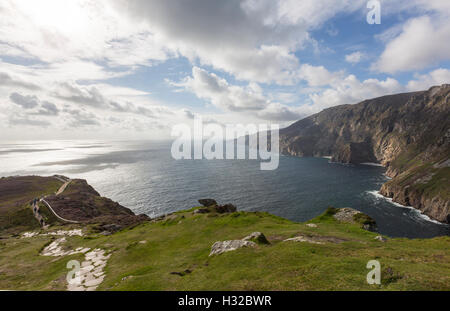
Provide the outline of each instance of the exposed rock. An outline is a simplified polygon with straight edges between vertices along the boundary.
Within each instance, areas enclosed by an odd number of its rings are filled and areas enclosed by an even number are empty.
[[[219,205],[218,205],[214,207],[217,212],[220,213],[231,213],[236,212],[237,208],[232,204],[226,204],[221,206]]]
[[[214,206],[218,204],[217,203],[214,199],[201,199],[197,201],[202,205],[206,207]]]
[[[243,247],[257,247],[257,244],[251,241],[237,240],[229,240],[227,241],[221,241],[215,242],[212,246],[211,251],[209,255],[210,256],[221,254],[225,252],[233,251]]]
[[[374,239],[382,242],[386,242],[388,240],[386,238],[380,235],[379,235],[374,238]]]
[[[318,227],[317,224],[309,223],[305,225],[312,228],[317,228]]]
[[[298,237],[290,238],[289,238],[283,241],[303,242],[306,242],[316,244],[323,244],[323,242],[318,241],[309,237],[301,236],[296,236]]]
[[[361,225],[363,229],[370,231],[376,231],[377,229],[376,222],[372,218],[367,215],[356,210],[351,208],[341,208],[337,210],[337,212],[332,216],[337,220],[342,222],[349,223],[359,224]]]
[[[259,232],[254,232],[248,236],[244,238],[243,237],[243,241],[252,241],[256,243],[263,244],[270,244],[270,243],[264,235],[263,233]]]
[[[341,238],[329,236],[319,236],[305,235],[301,235],[291,238],[285,239],[284,242],[292,241],[295,242],[304,242],[316,244],[323,244],[327,242],[332,243],[341,243],[346,241],[347,240]]]
[[[420,181],[418,184],[419,187],[409,186],[405,186],[394,179],[382,185],[379,193],[391,199],[395,202],[407,206],[413,206],[431,218],[444,223],[450,223],[450,201],[447,200],[438,196],[430,197],[423,196],[423,191],[420,187]],[[397,178],[400,179],[401,175]],[[450,191],[450,190],[443,190],[445,191]],[[450,185],[450,183],[446,182]]]
[[[430,217],[442,222],[450,223],[450,205],[447,194],[450,190],[450,184],[448,180],[450,155],[450,83],[433,87],[427,91],[390,95],[364,101],[356,105],[351,104],[332,107],[299,121],[280,131],[280,149],[283,154],[295,156],[331,156],[332,161],[355,164],[369,162],[381,164],[387,168],[386,175],[393,178],[383,186],[380,193],[391,198],[396,202],[417,208]]]
[[[352,218],[357,214],[361,212],[351,208],[341,208],[339,209],[338,209],[337,213],[333,215],[334,218],[342,222],[351,223],[355,223],[354,219]]]
[[[232,204],[218,205],[216,201],[212,199],[201,199],[200,198],[199,203],[206,207],[196,209],[193,214],[200,214],[214,212],[221,213],[219,214],[226,213],[232,213],[236,211],[236,207]]]

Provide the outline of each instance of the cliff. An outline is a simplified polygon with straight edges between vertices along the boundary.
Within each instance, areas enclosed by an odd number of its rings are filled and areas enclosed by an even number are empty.
[[[425,91],[392,95],[366,100],[358,104],[333,107],[299,121],[280,131],[280,149],[283,154],[295,156],[331,156],[333,161],[344,163],[354,163],[375,162],[380,163],[387,168],[387,175],[393,179],[384,184],[380,191],[384,195],[401,204],[415,207],[434,219],[443,222],[450,222],[450,117],[450,84],[444,84]]]
[[[97,230],[104,232],[113,232],[123,228],[133,226],[149,220],[147,215],[136,215],[129,209],[107,198],[103,197],[83,179],[73,179],[65,185],[64,180],[70,180],[66,177],[56,176],[47,177],[33,176],[13,176],[15,177],[0,178],[0,234],[16,234],[25,230],[34,230],[41,227],[33,214],[33,208],[32,201],[43,198],[47,204],[42,201],[38,203],[39,213],[45,224],[52,226],[63,225],[67,223],[94,224]],[[49,210],[47,203],[51,206]]]

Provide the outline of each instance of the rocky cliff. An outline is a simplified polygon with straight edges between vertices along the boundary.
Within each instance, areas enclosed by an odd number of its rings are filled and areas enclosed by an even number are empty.
[[[412,206],[419,209],[432,218],[442,222],[450,223],[450,84],[444,84],[425,91],[392,95],[366,100],[358,104],[333,107],[299,121],[280,131],[280,149],[283,154],[297,156],[332,156],[332,161],[348,163],[378,162],[387,168],[387,175],[393,179],[383,185],[380,192],[401,204]]]

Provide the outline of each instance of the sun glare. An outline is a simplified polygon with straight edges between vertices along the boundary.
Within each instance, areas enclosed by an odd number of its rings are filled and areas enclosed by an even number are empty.
[[[88,10],[86,1],[78,0],[67,0],[63,1],[59,0],[42,0],[36,1],[20,0],[16,3],[24,13],[38,25],[49,29],[56,30],[66,34],[73,34],[78,33],[85,28],[89,20]]]

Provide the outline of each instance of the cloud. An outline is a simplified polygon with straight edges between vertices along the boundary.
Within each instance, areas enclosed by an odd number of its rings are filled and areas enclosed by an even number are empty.
[[[413,91],[425,90],[433,86],[450,83],[450,70],[442,68],[440,68],[426,74],[420,75],[416,75],[414,80],[409,81],[407,85],[408,90]]]
[[[302,108],[306,107],[298,107],[294,108],[277,103],[270,103],[267,107],[262,110],[258,112],[258,117],[265,120],[276,121],[291,121],[298,120],[302,118],[307,116],[309,114]]]
[[[42,127],[47,127],[51,125],[51,123],[47,121],[43,120],[30,119],[26,117],[25,118],[17,117],[13,117],[11,118],[10,118],[9,122],[11,126],[23,126]]]
[[[59,109],[56,105],[47,101],[43,101],[40,110],[32,114],[36,115],[51,116],[55,116],[59,115],[60,110]]]
[[[364,54],[361,52],[357,51],[355,52],[354,52],[345,56],[346,63],[347,62],[354,64],[358,63],[364,58]]]
[[[412,19],[405,23],[400,34],[388,42],[377,63],[371,68],[382,72],[393,73],[408,71],[419,70],[446,60],[450,60],[450,25],[447,18],[439,18],[433,19],[427,15]]]
[[[20,106],[25,109],[31,109],[37,107],[39,104],[39,100],[36,96],[28,95],[24,96],[16,92],[15,92],[10,95],[10,100],[14,103]]]
[[[57,116],[60,111],[58,107],[54,104],[50,102],[46,101],[42,101],[35,95],[22,95],[16,92],[10,94],[10,100],[17,105],[21,106],[24,109],[29,111],[26,112],[30,115],[53,116]],[[34,108],[38,108],[37,110],[33,110]]]
[[[259,110],[267,106],[268,100],[262,95],[261,90],[257,84],[250,84],[246,87],[242,87],[229,84],[226,80],[219,77],[215,73],[210,73],[203,69],[197,67],[193,67],[192,72],[192,77],[188,77],[179,83],[172,83],[172,85],[182,87],[194,93],[198,97],[210,101],[213,105],[226,111],[246,111]]]
[[[310,98],[313,104],[312,107],[316,112],[329,107],[345,104],[355,104],[363,100],[390,94],[398,93],[404,91],[405,89],[397,80],[390,78],[385,79],[387,80],[369,79],[362,81],[358,80],[355,75],[349,75],[341,80],[335,82],[328,88],[321,92],[311,94]]]
[[[20,87],[32,90],[36,90],[40,88],[36,85],[22,81],[18,79],[13,79],[9,74],[4,72],[0,72],[0,87],[10,86],[15,87]]]
[[[122,12],[128,12],[132,18],[144,21],[152,32],[159,35],[167,45],[178,54],[186,57],[193,62],[197,60],[203,65],[208,65],[231,74],[239,79],[261,83],[291,84],[295,82],[299,62],[294,52],[313,40],[310,36],[310,31],[319,27],[328,19],[340,13],[348,14],[364,7],[366,1],[360,0],[356,1],[344,0],[338,3],[322,0],[288,1],[220,0],[153,1],[133,0],[116,2],[116,7]]]
[[[226,112],[243,113],[255,115],[262,119],[269,120],[295,120],[301,115],[288,106],[273,102],[264,95],[260,86],[255,83],[251,83],[246,86],[241,86],[229,84],[225,79],[221,78],[214,73],[210,73],[203,69],[197,67],[193,67],[191,77],[187,77],[182,81],[178,83],[174,82],[169,82],[174,86],[183,88],[193,93],[199,98],[209,101],[215,106]],[[191,115],[188,112],[187,116]]]
[[[65,107],[64,112],[68,114],[69,116],[68,126],[78,128],[76,127],[95,126],[100,126],[101,124],[98,119],[96,115],[91,112],[86,111],[81,109],[76,109],[66,108]]]
[[[301,66],[299,73],[299,77],[302,79],[307,81],[309,85],[313,87],[318,86],[322,86],[331,84],[342,76],[343,72],[337,72],[333,73],[329,71],[323,66],[314,66],[307,64]]]

